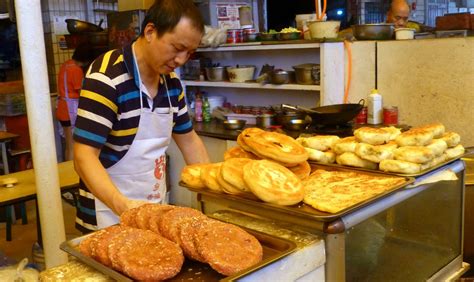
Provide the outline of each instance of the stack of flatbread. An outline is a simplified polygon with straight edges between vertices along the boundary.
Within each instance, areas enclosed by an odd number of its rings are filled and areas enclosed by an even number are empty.
[[[220,191],[228,194],[237,195],[248,198],[259,199],[263,201],[280,205],[293,205],[298,203],[304,198],[304,190],[300,180],[308,177],[311,171],[311,167],[307,161],[308,155],[305,149],[291,137],[275,132],[267,132],[257,128],[248,128],[241,133],[238,138],[238,146],[231,148],[224,153],[224,161],[211,164],[198,164],[185,166],[181,174],[181,180],[188,186],[196,189],[207,188],[214,191]]]
[[[308,137],[300,137],[296,139],[308,150],[310,160],[325,164],[336,162],[342,165],[399,173],[412,174],[420,172],[448,160],[464,154],[464,148],[460,143],[460,135],[453,132],[446,132],[443,123],[433,123],[414,128],[404,133],[394,126],[378,128],[362,127],[354,131],[354,136],[339,138],[335,136],[323,135]]]
[[[332,148],[334,144],[340,140],[339,136],[331,135],[315,135],[317,136],[305,137],[300,137],[296,139],[305,149],[308,152],[309,160],[314,161],[320,163],[327,164],[334,163],[336,159],[336,154]]]

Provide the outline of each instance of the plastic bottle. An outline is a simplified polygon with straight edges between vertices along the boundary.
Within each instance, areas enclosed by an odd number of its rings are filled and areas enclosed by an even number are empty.
[[[376,125],[377,124],[381,124],[383,121],[383,109],[382,96],[378,93],[377,89],[373,89],[371,93],[371,94],[368,95],[367,102],[367,123]]]
[[[211,118],[210,105],[207,97],[204,97],[203,103],[202,106],[202,112],[203,120],[206,124],[207,123],[211,122],[212,116]]]
[[[203,118],[203,111],[202,113],[203,107],[203,103],[201,97],[202,96],[198,93],[196,94],[195,103],[195,121],[198,122],[202,122]]]

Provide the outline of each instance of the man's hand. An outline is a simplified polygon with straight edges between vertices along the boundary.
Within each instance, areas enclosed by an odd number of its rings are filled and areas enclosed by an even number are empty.
[[[126,197],[122,194],[118,193],[114,195],[113,200],[113,206],[112,208],[115,213],[120,216],[125,211],[142,205],[148,203],[147,201],[130,199]]]

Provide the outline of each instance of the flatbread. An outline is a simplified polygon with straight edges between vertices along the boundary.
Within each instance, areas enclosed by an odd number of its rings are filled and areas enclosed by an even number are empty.
[[[380,145],[386,143],[390,141],[391,134],[392,133],[388,131],[381,128],[364,127],[360,127],[362,128],[359,128],[354,131],[354,135],[357,141],[373,145]]]
[[[199,189],[204,188],[206,187],[202,181],[201,178],[201,170],[204,168],[208,168],[206,167],[210,164],[194,164],[192,165],[188,165],[184,167],[181,173],[181,181],[190,187]]]
[[[205,169],[201,171],[201,180],[205,185],[208,188],[214,191],[222,191],[221,185],[218,183],[217,179],[217,175],[222,164],[222,162],[218,162],[220,163],[214,163],[209,166]]]
[[[299,163],[306,161],[308,158],[308,154],[303,146],[294,139],[286,135],[274,132],[261,132],[261,133],[253,135],[245,140],[245,143],[251,148],[253,152],[273,160],[284,163],[297,165]]]
[[[305,196],[303,202],[321,211],[332,213],[336,213],[351,207],[371,198],[392,189],[397,186],[405,182],[404,178],[400,177],[382,176],[376,176],[356,172],[344,171],[330,171],[318,169],[302,182],[305,189]]]
[[[374,169],[374,170],[378,168],[378,164],[361,158],[357,155],[355,153],[347,152],[336,157],[336,161],[338,164],[350,166],[363,168]]]
[[[300,137],[295,140],[300,143],[302,146],[314,149],[321,151],[325,151],[330,150],[334,143],[336,143],[340,139],[338,136],[334,135],[314,135],[316,136],[306,137]]]
[[[243,179],[243,167],[248,163],[253,160],[246,158],[232,158],[223,162],[221,168],[221,174],[223,179],[234,187],[244,192],[250,193],[250,190],[245,183]]]
[[[255,159],[259,159],[259,157],[252,153],[243,149],[239,146],[235,146],[225,151],[224,156],[224,160],[226,160],[232,158],[242,158]]]
[[[333,144],[332,151],[333,151],[338,155],[342,154],[346,152],[350,152],[354,153],[357,145],[359,143],[354,136],[349,136],[351,137],[346,137],[338,140],[338,141]]]
[[[252,192],[256,196],[263,201],[279,205],[293,205],[298,203],[304,198],[304,191],[300,179],[292,172],[289,169],[274,162],[266,160],[254,160],[245,165],[243,171],[243,177],[245,182]]]

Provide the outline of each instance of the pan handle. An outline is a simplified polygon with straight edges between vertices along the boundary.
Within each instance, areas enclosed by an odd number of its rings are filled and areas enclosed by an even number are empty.
[[[281,104],[281,108],[291,109],[294,110],[299,111],[301,110],[296,107],[288,104]]]
[[[359,104],[363,106],[365,105],[365,100],[364,99],[360,99],[358,103]]]
[[[461,156],[464,157],[468,157],[473,155],[474,153],[474,146],[469,146],[471,147],[466,147],[465,149],[465,153]]]

